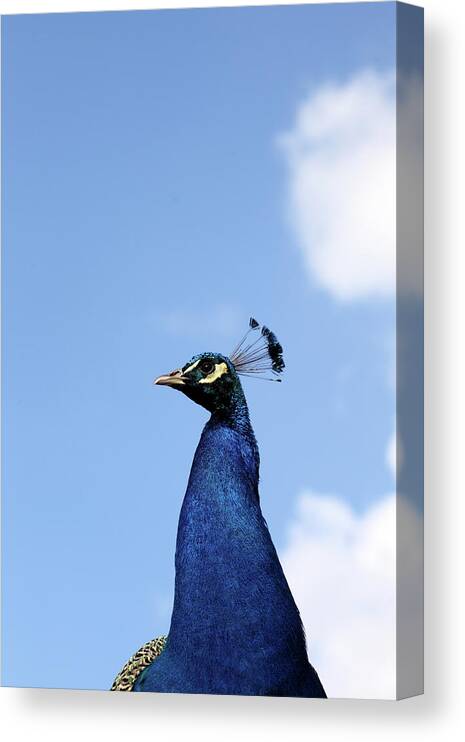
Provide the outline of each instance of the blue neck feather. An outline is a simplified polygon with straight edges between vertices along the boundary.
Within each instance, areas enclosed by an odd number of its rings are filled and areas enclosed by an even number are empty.
[[[196,451],[180,516],[176,549],[176,576],[174,605],[167,647],[161,656],[149,669],[137,689],[199,693],[213,693],[322,696],[324,692],[314,671],[308,662],[300,617],[287,583],[260,508],[258,492],[259,454],[244,395],[240,387],[235,392],[228,408],[213,413],[205,427]]]

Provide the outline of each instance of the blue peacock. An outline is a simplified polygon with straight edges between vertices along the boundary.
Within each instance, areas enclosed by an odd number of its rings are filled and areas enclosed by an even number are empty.
[[[284,368],[282,348],[274,333],[251,318],[247,332],[229,357],[216,353],[203,353],[194,357],[180,369],[157,378],[154,384],[174,387],[212,414],[203,430],[194,458],[179,520],[175,561],[176,570],[174,603],[169,633],[146,644],[127,662],[113,683],[112,690],[187,693],[311,697],[327,697],[317,674],[308,659],[303,626],[261,510],[259,496],[259,451],[250,420],[247,404],[239,376],[263,376],[269,374],[277,381]]]

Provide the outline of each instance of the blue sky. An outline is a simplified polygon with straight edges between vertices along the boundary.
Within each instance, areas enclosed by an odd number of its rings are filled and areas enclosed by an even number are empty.
[[[342,297],[313,271],[310,242],[296,227],[292,202],[292,167],[282,141],[296,135],[298,108],[328,84],[340,90],[368,70],[378,80],[387,80],[395,61],[395,9],[392,3],[343,5],[21,16],[3,18],[3,190],[4,472],[3,476],[4,622],[4,685],[108,689],[119,667],[144,641],[168,630],[172,596],[174,546],[178,515],[192,458],[207,413],[171,390],[152,388],[152,379],[205,350],[230,351],[252,314],[275,331],[285,348],[286,380],[280,386],[247,379],[244,384],[261,453],[261,503],[278,549],[285,550],[299,493],[308,490],[340,496],[355,515],[363,513],[394,487],[384,453],[394,427],[395,395],[390,379],[396,314],[390,289]]]

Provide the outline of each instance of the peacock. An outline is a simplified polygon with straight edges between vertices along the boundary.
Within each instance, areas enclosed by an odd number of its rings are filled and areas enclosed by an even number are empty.
[[[259,452],[239,376],[254,376],[278,381],[284,369],[283,350],[274,333],[251,317],[246,333],[229,357],[218,353],[205,352],[195,356],[181,368],[155,379],[154,384],[177,389],[211,413],[196,450],[179,519],[175,560],[175,594],[169,634],[146,643],[126,664],[113,683],[112,690],[147,692],[312,697],[326,698],[326,694],[317,673],[308,660],[303,625],[260,507],[259,490]]]

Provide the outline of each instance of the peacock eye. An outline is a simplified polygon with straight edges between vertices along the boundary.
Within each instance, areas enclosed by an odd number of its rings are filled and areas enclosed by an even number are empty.
[[[200,368],[201,372],[208,375],[209,374],[213,371],[214,367],[213,361],[205,360],[200,364]]]

